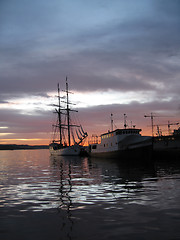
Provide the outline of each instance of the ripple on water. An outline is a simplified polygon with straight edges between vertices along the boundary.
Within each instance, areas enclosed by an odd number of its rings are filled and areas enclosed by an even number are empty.
[[[116,161],[100,160],[84,158],[63,158],[55,159],[49,158],[48,152],[42,154],[42,151],[36,152],[31,151],[21,154],[18,150],[18,160],[14,160],[16,153],[3,161],[0,168],[1,183],[0,194],[1,192],[0,207],[7,206],[15,207],[18,205],[24,205],[22,211],[35,209],[38,210],[55,208],[66,205],[76,208],[76,206],[91,205],[99,203],[104,204],[108,204],[110,209],[112,207],[122,208],[126,204],[137,204],[146,206],[150,205],[162,208],[168,208],[170,204],[177,206],[177,199],[180,193],[179,186],[180,174],[175,166],[173,174],[173,166],[170,167],[172,173],[169,173],[169,166],[151,166],[147,168],[139,168],[121,165]]]

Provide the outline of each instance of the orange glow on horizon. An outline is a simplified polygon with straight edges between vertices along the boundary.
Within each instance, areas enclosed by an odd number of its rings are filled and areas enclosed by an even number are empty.
[[[0,139],[0,144],[10,144],[25,145],[49,145],[49,139],[39,139],[33,138],[35,139]]]
[[[1,138],[0,140],[0,144],[9,144],[26,145],[50,145],[48,144],[52,141],[51,140],[49,137],[48,139],[46,134],[46,138],[23,138],[23,136],[20,138]],[[83,144],[84,146],[88,146],[90,141],[91,141],[93,135],[96,136],[100,137],[100,135],[106,132],[108,132],[108,130],[102,131],[100,129],[96,129],[98,130],[89,131],[88,136],[84,141]],[[152,131],[151,127],[145,127],[147,128],[142,128],[141,135],[144,136],[152,136]],[[158,135],[157,134],[157,132],[155,128],[154,130],[154,136]],[[17,136],[16,135],[16,133],[13,133],[13,137]],[[167,135],[166,131],[165,133],[164,131],[164,135]],[[4,135],[6,135],[5,133]]]

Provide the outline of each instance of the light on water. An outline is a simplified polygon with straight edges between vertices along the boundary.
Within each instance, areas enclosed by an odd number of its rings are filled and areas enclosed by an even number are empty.
[[[176,161],[170,161],[146,162],[125,162],[121,163],[120,160],[110,159],[101,159],[73,157],[49,157],[49,150],[22,150],[18,151],[0,151],[0,239],[86,239],[180,239],[180,233],[179,225],[180,217],[180,164]]]

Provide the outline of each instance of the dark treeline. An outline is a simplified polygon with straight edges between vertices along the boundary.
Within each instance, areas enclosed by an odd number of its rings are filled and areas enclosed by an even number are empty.
[[[11,150],[26,149],[47,149],[50,147],[47,145],[34,145],[36,146],[28,145],[23,145],[9,144],[5,145],[7,144],[0,144],[0,150]]]

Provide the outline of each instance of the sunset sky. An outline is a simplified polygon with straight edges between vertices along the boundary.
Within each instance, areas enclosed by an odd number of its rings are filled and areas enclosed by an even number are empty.
[[[65,89],[65,80],[68,75],[69,88],[74,94],[70,96],[72,101],[76,103],[75,109],[79,111],[78,117],[89,136],[106,132],[110,127],[110,114],[113,114],[115,127],[119,128],[123,127],[123,114],[127,114],[128,126],[132,124],[142,129],[142,135],[151,134],[150,119],[144,118],[144,114],[150,115],[152,113],[157,116],[153,119],[155,124],[167,124],[168,120],[173,123],[180,121],[180,0],[174,0],[37,0],[0,0],[0,144],[12,143],[21,144],[48,144],[51,137],[52,124],[55,118],[51,104],[55,102],[55,98],[58,81],[61,89]],[[167,126],[163,125],[162,130],[167,134]],[[171,129],[179,127],[172,125]]]

